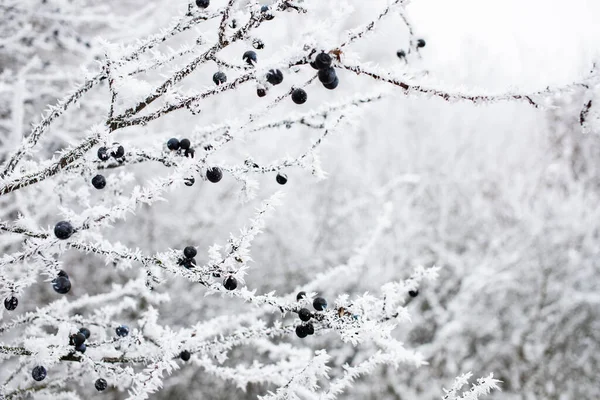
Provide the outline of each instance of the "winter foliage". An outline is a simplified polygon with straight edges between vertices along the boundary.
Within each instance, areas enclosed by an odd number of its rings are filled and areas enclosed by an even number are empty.
[[[91,395],[117,399],[363,399],[596,398],[599,356],[600,186],[600,50],[580,52],[578,75],[563,81],[541,74],[536,82],[503,85],[476,75],[451,78],[431,61],[444,50],[442,35],[425,37],[421,19],[434,0],[321,1],[317,0],[179,0],[171,2],[60,0],[0,2],[0,300],[0,398],[81,399]],[[577,1],[570,11],[579,18],[585,11]],[[455,4],[461,14],[467,0]]]

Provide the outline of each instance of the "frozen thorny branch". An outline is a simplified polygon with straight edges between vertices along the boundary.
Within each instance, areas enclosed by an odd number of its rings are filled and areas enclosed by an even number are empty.
[[[235,43],[251,44],[259,51],[266,33],[261,28],[273,19],[309,19],[326,6],[313,1],[277,0],[263,7],[256,1],[228,0],[219,8],[198,0],[168,27],[128,45],[103,42],[93,72],[85,74],[80,85],[49,108],[13,152],[6,157],[0,173],[0,197],[12,201],[25,192],[43,204],[50,185],[61,188],[60,206],[56,206],[64,221],[52,221],[52,230],[26,213],[2,214],[0,237],[8,243],[0,260],[0,294],[9,313],[19,309],[15,302],[41,281],[63,295],[78,284],[70,281],[67,252],[103,259],[110,274],[128,270],[135,276],[123,284],[104,282],[99,293],[60,298],[29,312],[12,314],[0,326],[0,360],[14,370],[0,386],[0,395],[9,400],[34,393],[65,394],[75,381],[92,379],[128,393],[130,399],[145,399],[163,387],[166,376],[180,368],[179,358],[243,389],[252,382],[269,386],[260,399],[320,398],[335,399],[358,379],[383,365],[408,368],[426,364],[425,360],[394,337],[395,326],[411,322],[407,302],[417,295],[422,283],[436,280],[439,268],[416,266],[372,293],[351,293],[352,279],[359,279],[372,261],[370,257],[389,227],[393,206],[384,200],[388,187],[375,197],[383,211],[376,223],[358,242],[347,262],[325,268],[309,280],[294,283],[294,293],[261,293],[247,285],[253,272],[251,250],[283,196],[278,191],[263,201],[247,226],[223,243],[210,245],[204,263],[196,263],[197,249],[193,246],[150,252],[127,246],[105,233],[107,229],[153,207],[183,185],[218,183],[224,175],[234,176],[244,204],[257,197],[257,176],[277,173],[277,183],[286,184],[288,171],[298,168],[324,179],[317,151],[338,132],[351,133],[362,111],[397,89],[405,96],[425,95],[451,102],[460,101],[482,104],[514,100],[540,108],[545,98],[588,85],[598,75],[595,69],[585,81],[535,92],[490,94],[439,87],[362,61],[352,45],[375,34],[381,21],[398,14],[409,30],[409,54],[415,45],[415,31],[407,16],[406,1],[392,0],[371,19],[367,18],[336,42],[319,38],[320,33],[307,30],[301,41],[279,50],[265,64],[253,50],[234,60]],[[240,300],[249,306],[246,312],[191,318],[178,328],[162,323],[160,309],[162,304],[178,301],[178,293],[161,293],[160,288],[165,281],[184,281],[225,302]],[[185,140],[165,140],[159,122],[171,118],[196,117],[211,103],[253,85],[258,97],[270,96],[272,100],[241,109],[235,119],[196,126]],[[317,133],[297,154],[258,164],[252,158],[214,161],[233,142],[261,140],[259,136],[294,128]],[[294,113],[279,113],[285,102],[304,105],[318,81],[332,91],[342,81],[357,79],[362,75],[382,84],[376,91]],[[334,332],[337,340],[355,346],[367,343],[371,355],[353,365],[336,363],[330,348],[315,350],[289,342],[291,336],[324,338]],[[49,159],[41,149],[45,137],[69,124],[68,117],[83,110],[89,98],[95,118],[82,116],[73,129],[86,135],[73,137]],[[471,375],[462,375],[442,399],[476,399],[499,387],[493,377],[479,379],[468,392],[459,393]],[[160,162],[169,172],[124,191],[121,183],[134,181],[135,166]],[[270,354],[268,362],[232,366],[225,363],[241,345]],[[218,68],[213,86],[197,89],[187,82],[206,65]],[[107,195],[95,204],[81,185],[82,178]],[[598,101],[585,103],[580,115],[581,126],[588,122]],[[128,136],[137,133],[160,139],[127,143]],[[318,294],[327,287],[336,296],[325,300]],[[418,176],[407,175],[393,185],[418,180]],[[166,49],[174,41],[189,41],[193,42]],[[80,344],[83,327],[92,332]],[[353,208],[347,207],[339,213],[343,219]],[[115,180],[99,175],[110,171]],[[368,202],[357,198],[351,205]],[[120,325],[127,318],[131,326]],[[352,278],[338,280],[341,274]],[[274,88],[283,83],[284,91]]]

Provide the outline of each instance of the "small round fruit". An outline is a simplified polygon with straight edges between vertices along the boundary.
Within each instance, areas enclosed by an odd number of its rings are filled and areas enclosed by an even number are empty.
[[[85,343],[86,338],[84,334],[80,332],[79,332],[72,336],[74,346],[78,347]]]
[[[82,353],[86,353],[85,352],[87,348],[86,344],[84,343],[83,343],[80,345],[75,347],[75,350]]]
[[[42,366],[37,366],[33,368],[32,372],[32,376],[34,380],[39,382],[40,381],[44,380],[46,378],[47,374],[46,368]]]
[[[189,361],[189,360],[191,357],[191,353],[189,351],[185,350],[180,353],[180,358],[184,361]]]
[[[257,55],[255,51],[249,50],[244,53],[242,58],[246,63],[250,65],[255,65],[253,64],[257,63]]]
[[[406,57],[406,54],[404,50],[398,50],[396,54],[398,58],[403,59]]]
[[[416,44],[417,48],[422,48],[426,46],[426,43],[424,39],[418,39]]]
[[[278,173],[276,177],[276,181],[281,185],[285,185],[286,184],[288,179],[286,174]]]
[[[339,80],[337,76],[336,76],[335,80],[331,83],[329,84],[323,84],[323,86],[327,89],[332,90],[337,88],[339,84]]]
[[[227,82],[227,78],[226,74],[220,71],[219,71],[215,73],[214,72],[213,79],[212,77],[214,83],[217,85],[219,85]]]
[[[237,287],[237,281],[235,277],[229,276],[224,280],[223,284],[226,289],[231,291],[236,289]]]
[[[314,60],[315,65],[319,70],[324,69],[331,67],[332,61],[332,59],[330,55],[326,53],[322,52],[316,56],[315,61]]]
[[[69,278],[65,276],[57,276],[52,282],[53,289],[58,293],[61,294],[65,294],[69,292],[71,288],[71,283]]]
[[[94,187],[95,188],[99,190],[104,188],[106,185],[106,180],[104,176],[102,175],[97,175],[93,177],[91,182]]]
[[[304,325],[297,325],[295,329],[296,335],[300,338],[305,338],[308,334],[308,333]]]
[[[319,69],[314,61],[312,61],[309,63],[312,68],[316,70],[318,70]]]
[[[254,40],[253,38],[252,44],[253,48],[257,49],[259,50],[264,48],[264,43],[261,39],[255,38]]]
[[[110,155],[114,158],[117,159],[122,157],[125,155],[125,151],[123,146],[121,145],[119,145],[116,151],[111,151]],[[112,144],[114,145],[118,144],[116,143]]]
[[[314,327],[312,323],[308,323],[305,325],[305,329],[308,335],[313,335],[314,333]]]
[[[409,293],[409,296],[413,297],[413,298],[418,296],[419,292],[418,290],[411,290],[407,293]]]
[[[258,97],[265,97],[267,93],[265,89],[263,88],[259,88],[258,87],[257,92]]]
[[[192,186],[195,182],[195,178],[191,177],[187,178],[184,179],[184,184],[187,186]]]
[[[176,138],[172,138],[168,140],[167,144],[167,148],[172,151],[179,150],[180,146],[180,143],[178,139]]]
[[[273,14],[270,11],[270,7],[267,5],[263,5],[261,8],[261,12],[264,13],[266,13],[265,18],[267,20],[271,20],[275,18]]]
[[[66,221],[61,221],[56,224],[54,228],[54,232],[55,236],[59,239],[64,240],[68,239],[74,232],[73,226],[72,226],[70,222]]]
[[[221,169],[217,167],[212,167],[207,170],[206,175],[207,178],[210,182],[215,183],[219,182],[222,178],[223,175]]]
[[[110,155],[106,147],[100,147],[97,152],[97,154],[98,158],[102,161],[107,161],[110,157]]]
[[[183,252],[185,257],[189,259],[193,258],[197,255],[197,251],[195,247],[191,246],[188,246],[184,248]]]
[[[267,81],[273,85],[279,85],[283,80],[283,73],[278,69],[272,69],[270,70],[269,70],[266,76]]]
[[[306,298],[306,292],[302,291],[300,291],[297,295],[297,297],[296,295],[297,301],[298,301],[304,298]]]
[[[196,3],[197,7],[202,8],[207,8],[210,4],[210,0],[196,0]]]
[[[100,378],[95,381],[95,387],[97,391],[102,391],[106,390],[108,385],[106,380],[102,378]]]
[[[192,269],[196,267],[197,266],[195,258],[187,258],[181,261],[181,265],[188,269]]]
[[[336,73],[334,68],[330,67],[327,68],[321,69],[320,69],[318,73],[318,77],[319,81],[323,84],[331,84],[337,77]]]
[[[89,338],[91,334],[90,330],[87,328],[83,327],[79,329],[79,332],[83,334],[85,337],[85,339],[89,339]]]
[[[307,92],[300,88],[297,88],[293,90],[291,95],[293,102],[300,105],[305,103],[307,100]]]
[[[191,143],[189,139],[182,139],[179,143],[181,149],[186,150],[190,148],[191,147]]]
[[[195,150],[192,148],[188,148],[190,149],[186,149],[184,155],[189,158],[194,158],[195,154]]]
[[[327,302],[324,298],[320,297],[318,297],[314,299],[313,303],[313,307],[318,311],[323,311],[327,306]]]
[[[17,308],[18,304],[18,300],[16,297],[12,296],[9,298],[5,298],[4,303],[5,308],[9,311],[13,311]]]
[[[57,276],[62,277],[64,277],[69,278],[68,274],[63,270],[59,270],[58,274],[57,275]]]
[[[129,327],[125,325],[121,325],[117,327],[115,331],[116,331],[117,336],[121,337],[125,337],[128,336],[129,332]]]
[[[303,308],[298,311],[298,315],[300,319],[300,320],[305,322],[310,320],[312,316],[312,313],[307,308]]]

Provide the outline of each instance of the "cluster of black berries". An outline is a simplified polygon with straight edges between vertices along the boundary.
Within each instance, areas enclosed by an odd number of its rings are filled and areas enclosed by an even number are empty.
[[[336,74],[335,70],[332,66],[332,59],[330,55],[324,52],[322,52],[316,56],[315,60],[309,64],[314,68],[318,70],[318,78],[325,88],[332,90],[338,87],[339,83],[339,80]]]
[[[69,345],[75,346],[75,350],[85,354],[86,348],[85,340],[90,338],[90,330],[84,327],[79,329],[79,330],[76,334],[70,335],[69,340]]]
[[[297,336],[301,338],[305,338],[306,336],[314,334],[314,327],[310,320],[313,316],[312,312],[306,308],[301,308],[298,312],[298,316],[303,323],[297,326],[295,330]],[[322,311],[326,309],[327,305],[327,301],[323,297],[318,297],[313,300],[313,307],[318,311]],[[299,301],[306,297],[306,293],[302,291],[297,294],[297,300]]]
[[[118,144],[119,143],[113,143],[113,147],[118,146],[116,151],[108,151],[107,147],[100,147],[97,152],[97,154],[98,158],[102,161],[107,161],[111,157],[115,158],[116,160],[120,160],[122,161],[125,154],[125,151],[123,146]]]
[[[183,150],[185,156],[193,158],[195,154],[195,150],[191,147],[191,143],[189,139],[182,139],[180,140],[176,138],[170,138],[167,143],[167,148],[172,151],[178,151],[179,153]]]
[[[53,289],[60,294],[64,294],[68,293],[71,289],[71,283],[68,275],[64,270],[60,270],[56,278],[53,279],[52,282]]]
[[[129,332],[129,327],[125,325],[121,325],[117,327],[115,331],[118,337],[124,337],[128,336]]]
[[[195,247],[191,246],[188,246],[183,249],[184,258],[180,259],[179,261],[179,265],[181,265],[188,269],[193,269],[196,265],[196,261],[194,257],[197,255],[197,251]]]
[[[418,39],[416,45],[416,47],[417,49],[422,48],[426,46],[426,43],[424,39]],[[398,50],[396,54],[398,58],[405,60],[406,60],[406,53],[405,51],[401,49],[402,50]]]
[[[13,311],[17,308],[18,304],[18,299],[14,296],[9,297],[5,298],[4,303],[5,308],[9,311]]]

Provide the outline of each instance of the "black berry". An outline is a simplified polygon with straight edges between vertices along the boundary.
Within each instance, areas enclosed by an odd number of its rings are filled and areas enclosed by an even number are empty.
[[[235,277],[229,276],[224,280],[223,284],[226,289],[231,291],[236,289],[237,287],[237,281]]]
[[[37,366],[33,368],[32,372],[32,376],[35,381],[41,381],[45,379],[47,375],[47,372],[45,367],[41,366]]]
[[[257,38],[253,39],[252,45],[254,48],[259,50],[264,48],[264,42],[260,39]]]
[[[75,350],[82,353],[86,353],[85,352],[87,348],[86,344],[84,343],[83,343],[80,345],[75,347]]]
[[[168,140],[167,144],[167,148],[172,151],[179,150],[180,146],[180,143],[178,139],[176,138],[172,138]]]
[[[424,39],[418,39],[417,42],[417,48],[422,48],[426,46],[426,43]]]
[[[207,8],[209,6],[210,2],[210,0],[196,0],[196,3],[197,7],[202,8]]]
[[[332,60],[331,56],[329,54],[322,52],[316,56],[315,61],[314,60],[315,65],[319,70],[328,68],[331,66]]]
[[[257,92],[258,97],[265,97],[267,93],[265,89],[263,88],[259,88],[258,87]]]
[[[331,67],[323,69],[320,69],[318,73],[318,78],[322,84],[331,84],[337,77],[336,73],[334,68]]]
[[[312,313],[307,308],[303,308],[298,311],[298,315],[300,319],[300,320],[305,321],[303,322],[309,321],[312,316]]]
[[[107,161],[110,157],[110,156],[106,147],[100,147],[97,152],[97,154],[98,158],[102,161]]]
[[[265,17],[266,20],[270,20],[274,19],[274,15],[270,12],[270,7],[267,5],[263,5],[261,8],[261,12],[263,13],[267,13]]]
[[[67,277],[68,279],[68,274],[63,270],[59,270],[58,274],[57,275],[57,276],[62,277]]]
[[[272,69],[270,70],[269,70],[266,76],[267,81],[273,85],[277,85],[283,82],[283,73],[278,69]]]
[[[81,346],[85,342],[86,338],[84,334],[80,332],[79,332],[74,335],[73,336],[73,345],[77,347]]]
[[[242,58],[246,63],[250,65],[255,65],[253,64],[257,63],[257,56],[255,51],[249,50],[244,53]]]
[[[123,157],[125,153],[124,147],[121,145],[119,145],[116,151],[111,151],[110,155],[114,158],[117,159]],[[116,143],[112,144],[114,145],[118,144]]]
[[[227,82],[227,78],[226,74],[220,71],[214,73],[213,78],[212,78],[214,83],[217,85],[223,84],[223,83]]]
[[[197,255],[197,251],[195,247],[191,246],[188,246],[184,248],[183,252],[185,257],[189,259],[193,258]]]
[[[196,262],[195,258],[185,258],[185,259],[181,261],[181,265],[188,269],[192,269],[196,267]]]
[[[191,353],[189,351],[185,350],[180,353],[180,358],[184,361],[189,361],[189,360],[191,357]]]
[[[206,175],[207,178],[210,182],[215,183],[219,182],[222,178],[223,175],[221,169],[217,167],[212,167],[207,170]]]
[[[304,104],[307,100],[307,94],[303,89],[299,88],[292,90],[292,95],[291,95],[293,102],[300,105],[300,104]]]
[[[184,179],[184,184],[187,186],[192,186],[195,182],[195,178],[191,177],[187,178]]]
[[[91,334],[90,330],[87,328],[83,327],[79,329],[79,332],[83,334],[84,335],[86,339],[90,339],[89,338]]]
[[[124,325],[120,325],[120,326],[116,328],[116,332],[117,336],[122,337],[124,337],[128,336],[129,332],[129,330],[128,326]]]
[[[63,240],[68,239],[74,232],[73,226],[72,226],[70,222],[66,221],[60,221],[55,225],[54,229],[54,233],[57,238]]]
[[[190,149],[186,149],[184,155],[189,158],[194,158],[195,154],[195,150],[192,148],[188,148]]]
[[[57,276],[52,282],[53,289],[58,293],[61,294],[65,294],[69,292],[71,288],[71,284],[70,279],[66,276]]]
[[[316,62],[312,61],[309,63],[312,68],[316,70],[318,70],[319,69],[315,63]]]
[[[103,189],[106,185],[106,180],[104,176],[100,175],[97,175],[93,177],[91,182],[93,186],[97,189]]]
[[[13,296],[9,298],[5,298],[4,303],[5,308],[9,311],[13,311],[17,308],[18,304],[18,299],[15,297]]]
[[[398,58],[403,59],[406,57],[406,54],[404,50],[398,50],[396,54]]]
[[[182,139],[179,143],[181,149],[186,150],[190,148],[191,147],[191,143],[189,139]]]
[[[413,298],[418,296],[419,292],[418,290],[411,290],[407,293],[409,293],[409,296],[413,297]]]
[[[297,294],[297,301],[298,301],[306,297],[306,293],[307,292],[301,291]]]
[[[323,311],[327,306],[327,302],[324,298],[320,297],[318,297],[314,299],[313,303],[313,307],[318,311]]]
[[[95,381],[95,387],[97,391],[102,391],[106,390],[108,385],[106,380],[102,378],[100,378]]]
[[[327,89],[331,90],[336,89],[339,84],[339,80],[337,76],[332,83],[328,84],[323,84],[323,86]]]
[[[296,334],[299,338],[305,338],[308,334],[308,333],[304,325],[298,325],[295,330]]]
[[[305,325],[305,329],[308,335],[313,335],[314,333],[314,327],[312,323],[308,323]]]
[[[286,174],[278,173],[276,177],[276,181],[281,185],[282,185],[286,184],[288,179]]]

